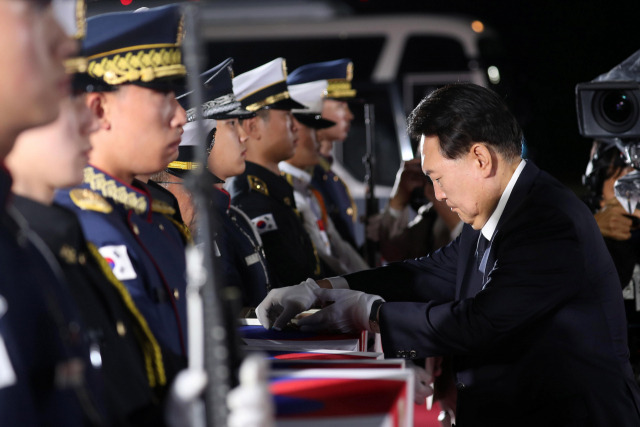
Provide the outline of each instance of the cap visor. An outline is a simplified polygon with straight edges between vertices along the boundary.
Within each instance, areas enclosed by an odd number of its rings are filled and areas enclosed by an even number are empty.
[[[290,98],[286,98],[269,105],[265,106],[265,108],[274,109],[284,110],[301,109],[306,109],[307,107]]]
[[[323,129],[331,127],[335,125],[336,123],[330,120],[324,119],[318,114],[297,113],[293,113],[294,117],[301,123],[306,126],[315,129]]]
[[[250,118],[255,117],[256,113],[255,112],[251,112],[242,108],[238,108],[232,111],[216,113],[205,117],[208,118],[217,120],[238,119],[246,119]]]

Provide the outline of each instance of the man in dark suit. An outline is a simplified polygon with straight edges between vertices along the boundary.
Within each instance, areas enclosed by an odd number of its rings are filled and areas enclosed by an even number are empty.
[[[270,307],[282,306],[287,317],[294,307],[305,309],[317,302],[336,301],[314,315],[298,320],[302,329],[339,326],[342,330],[364,328],[380,331],[385,356],[413,359],[453,354],[458,391],[457,426],[640,426],[640,392],[634,381],[628,359],[624,311],[617,274],[597,226],[587,207],[569,190],[533,164],[520,158],[522,131],[498,95],[474,84],[456,84],[436,90],[419,104],[409,118],[409,132],[421,138],[423,170],[434,182],[436,198],[444,201],[466,224],[460,236],[451,244],[423,258],[318,282],[319,287],[307,282],[287,290],[274,290],[258,308],[258,316],[268,328]],[[277,318],[277,327],[289,319]]]

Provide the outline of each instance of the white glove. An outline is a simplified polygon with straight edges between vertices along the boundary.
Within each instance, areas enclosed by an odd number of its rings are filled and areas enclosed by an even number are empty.
[[[433,385],[434,378],[432,374],[433,372],[412,363],[408,363],[408,367],[413,370],[414,376],[414,402],[417,404],[425,404],[426,399],[434,394]],[[431,368],[433,368],[432,364]]]
[[[333,302],[332,304],[309,316],[298,320],[298,325],[301,331],[309,331],[326,330],[342,332],[358,332],[364,330],[372,331],[369,324],[369,316],[373,302],[382,298],[376,295],[367,294],[359,291],[344,289],[330,289],[318,288],[313,291],[320,302],[325,303]]]
[[[204,405],[200,397],[204,390],[207,383],[207,375],[203,370],[188,368],[179,372],[172,384],[169,393],[165,413],[168,426],[177,427],[191,424],[196,419],[204,419]]]
[[[313,291],[320,288],[313,279],[309,279],[297,285],[275,289],[271,290],[262,302],[256,307],[256,315],[262,325],[267,329],[272,328],[278,330],[283,329],[292,318],[298,314],[310,308],[315,303],[317,298]]]
[[[268,388],[268,360],[262,355],[250,355],[243,362],[239,370],[240,383],[237,387],[230,391],[227,397],[227,404],[229,408],[227,423],[228,427],[270,427],[275,425],[275,405]]]

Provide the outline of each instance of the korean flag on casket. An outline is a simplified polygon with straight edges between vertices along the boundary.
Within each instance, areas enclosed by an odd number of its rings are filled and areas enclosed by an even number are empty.
[[[310,369],[297,371],[272,371],[269,388],[275,400],[277,426],[297,426],[303,424],[307,426],[340,426],[351,427],[366,426],[413,427],[413,374],[411,370],[403,369]]]

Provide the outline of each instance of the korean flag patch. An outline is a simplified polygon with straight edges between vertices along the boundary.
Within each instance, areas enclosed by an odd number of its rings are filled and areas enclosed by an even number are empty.
[[[278,229],[274,218],[272,214],[268,213],[258,217],[251,219],[251,221],[255,226],[260,234],[262,234],[269,231],[273,231]]]
[[[117,279],[122,281],[138,278],[130,259],[125,245],[113,245],[111,246],[104,246],[99,249],[100,254],[103,256],[111,268]]]

